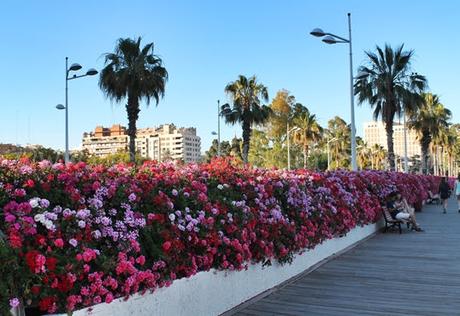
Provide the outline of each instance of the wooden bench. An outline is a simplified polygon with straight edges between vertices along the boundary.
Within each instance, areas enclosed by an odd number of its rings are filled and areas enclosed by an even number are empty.
[[[410,227],[408,222],[404,220],[393,219],[390,213],[386,207],[382,207],[383,219],[384,217],[385,224],[384,233],[386,233],[389,229],[394,228],[398,228],[400,234],[402,233],[402,229],[401,224],[406,224],[408,229]]]
[[[428,203],[431,204],[440,204],[441,202],[441,200],[439,194],[434,194],[430,191],[428,191],[429,196]]]

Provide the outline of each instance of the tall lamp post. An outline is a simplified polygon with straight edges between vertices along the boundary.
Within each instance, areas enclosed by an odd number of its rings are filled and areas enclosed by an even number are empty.
[[[300,128],[298,127],[293,127],[291,130],[289,127],[289,123],[288,121],[286,130],[287,134],[287,169],[290,170],[291,170],[290,155],[290,134],[293,132],[300,130]]]
[[[213,130],[211,134],[215,136],[217,135],[217,140],[218,144],[217,145],[217,156],[219,157],[221,156],[221,152],[220,135],[220,100],[217,100],[217,106],[218,110],[217,115],[217,125],[218,127],[217,132],[214,131]]]
[[[87,76],[92,76],[97,74],[98,72],[95,68],[89,68],[85,75],[78,75],[74,74],[74,75],[70,77],[69,74],[72,71],[79,71],[82,67],[79,63],[74,63],[68,68],[68,57],[64,58],[66,59],[65,93],[65,105],[59,104],[55,107],[59,110],[65,109],[65,154],[64,158],[66,165],[69,161],[69,147],[68,116],[68,81],[75,79],[81,78]]]
[[[404,172],[407,173],[409,172],[408,166],[408,162],[407,145],[407,133],[406,118],[406,114],[404,110],[403,115],[403,123],[404,141]]]
[[[310,34],[317,37],[323,37],[322,41],[328,44],[346,43],[349,44],[349,52],[350,74],[350,99],[351,121],[351,156],[352,170],[355,171],[357,170],[356,152],[356,130],[355,125],[354,102],[354,79],[364,78],[366,75],[362,73],[354,78],[353,75],[352,47],[351,24],[351,13],[348,13],[348,27],[349,35],[348,39],[338,36],[334,34],[325,32],[321,28],[316,28],[311,31]]]

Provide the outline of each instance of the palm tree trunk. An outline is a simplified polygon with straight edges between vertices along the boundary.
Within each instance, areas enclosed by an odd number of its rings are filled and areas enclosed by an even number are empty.
[[[309,146],[305,145],[303,147],[303,166],[305,170],[307,167],[307,157],[308,147]]]
[[[386,134],[387,138],[388,156],[387,160],[388,158],[389,170],[391,171],[395,171],[395,158],[394,153],[393,132],[393,121],[392,119],[390,120],[385,122]]]
[[[128,117],[128,125],[129,147],[129,154],[131,163],[135,163],[135,156],[136,150],[135,145],[136,133],[137,131],[136,124],[140,110],[139,107],[139,100],[137,97],[129,95],[128,98],[128,102],[126,106],[127,113]]]
[[[243,131],[242,135],[243,139],[243,151],[242,155],[243,161],[244,163],[248,163],[248,155],[250,147],[251,128],[251,124],[248,120],[244,120],[242,126]]]
[[[428,175],[428,162],[429,152],[430,138],[428,134],[424,133],[423,132],[422,137],[420,140],[421,149],[422,161],[421,160],[422,168],[422,173],[426,175],[427,173]]]

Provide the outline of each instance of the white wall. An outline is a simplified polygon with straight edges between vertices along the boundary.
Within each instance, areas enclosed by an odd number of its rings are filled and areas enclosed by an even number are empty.
[[[146,316],[153,315],[157,316],[202,315],[218,315],[225,312],[259,294],[274,287],[283,282],[301,273],[319,262],[365,238],[377,231],[380,226],[379,224],[373,224],[363,227],[358,227],[348,233],[345,237],[329,240],[311,250],[295,257],[293,263],[282,266],[276,263],[268,267],[264,267],[260,264],[251,265],[248,270],[231,272],[227,271],[217,271],[201,272],[188,279],[175,280],[170,287],[158,289],[153,293],[142,295],[135,294],[126,301],[122,299],[115,300],[110,304],[99,304],[95,306],[74,312],[73,316],[84,316],[88,315],[99,316],[133,315]]]

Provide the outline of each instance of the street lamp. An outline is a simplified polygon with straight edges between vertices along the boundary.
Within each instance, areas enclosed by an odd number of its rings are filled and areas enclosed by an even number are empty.
[[[286,128],[287,134],[287,169],[289,170],[291,169],[290,156],[290,133],[300,130],[300,128],[298,127],[294,127],[291,129],[289,129],[289,122],[287,122],[287,130]]]
[[[98,73],[97,69],[91,68],[85,73],[87,74],[79,75],[74,74],[72,77],[69,77],[69,73],[72,71],[79,71],[82,67],[79,63],[74,63],[68,68],[68,57],[66,57],[66,68],[65,97],[65,105],[59,104],[55,107],[59,110],[65,110],[65,156],[64,158],[66,165],[69,161],[69,153],[68,120],[68,81],[71,80],[81,78],[87,76],[92,76]]]
[[[328,44],[346,43],[349,44],[349,52],[350,74],[350,96],[351,118],[351,154],[352,170],[355,171],[357,170],[356,152],[356,131],[355,126],[354,103],[354,90],[353,79],[354,81],[353,73],[352,50],[351,23],[351,15],[352,14],[348,13],[348,25],[349,35],[348,39],[341,37],[331,33],[325,32],[321,28],[316,28],[311,31],[310,34],[317,37],[323,37],[322,41]],[[364,74],[360,73],[357,78],[363,78]]]
[[[329,170],[331,157],[330,156],[330,142],[335,141],[336,141],[339,139],[335,137],[327,141],[327,170]]]

